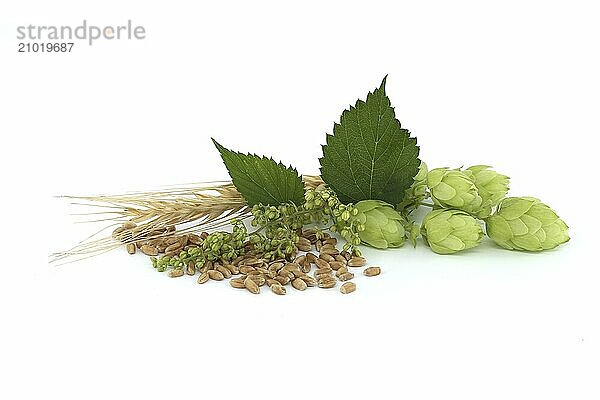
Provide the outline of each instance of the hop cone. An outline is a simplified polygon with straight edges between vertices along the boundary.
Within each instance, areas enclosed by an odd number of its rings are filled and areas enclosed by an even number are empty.
[[[414,210],[422,200],[424,200],[427,196],[427,185],[426,181],[428,170],[426,163],[421,161],[418,172],[414,178],[413,184],[406,191],[402,202],[398,205],[397,209],[404,210],[409,212]]]
[[[427,175],[427,185],[430,191],[430,194],[434,204],[443,208],[456,209],[464,211],[472,214],[476,214],[482,211],[483,199],[479,194],[476,186],[470,176],[472,174],[455,169],[437,168],[430,171]]]
[[[476,165],[468,168],[464,171],[469,174],[477,189],[483,201],[481,211],[477,213],[477,216],[481,218],[486,218],[492,213],[492,209],[498,205],[508,192],[509,177],[498,173],[495,171],[491,170],[489,166],[481,165]]]
[[[407,222],[393,207],[383,201],[375,200],[364,200],[357,203],[355,207],[359,212],[356,217],[359,222],[364,226],[364,230],[358,232],[361,241],[374,247],[381,249],[385,249],[389,247],[400,247],[405,241],[405,226]]]
[[[526,251],[540,251],[554,248],[570,240],[568,233],[568,227],[550,207],[533,197],[511,197],[503,200],[495,214],[486,219],[486,230],[489,237],[500,246],[507,249]]]
[[[435,253],[442,254],[450,254],[476,247],[481,241],[483,236],[483,232],[481,227],[476,219],[467,213],[459,210],[450,210],[438,209],[430,212],[424,219],[421,229],[421,233],[425,241]]]

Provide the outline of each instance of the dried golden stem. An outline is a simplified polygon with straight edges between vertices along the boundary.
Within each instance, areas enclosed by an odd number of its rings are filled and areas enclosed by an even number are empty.
[[[50,262],[70,262],[100,254],[142,239],[152,239],[164,235],[152,233],[161,229],[178,226],[177,233],[188,233],[220,229],[227,225],[232,217],[243,219],[250,217],[250,208],[231,182],[209,182],[155,191],[134,192],[125,194],[90,196],[61,196],[73,200],[72,204],[102,208],[100,212],[81,213],[76,215],[103,215],[107,218],[87,222],[113,222],[69,250],[55,253],[50,256]],[[116,227],[127,221],[136,222],[135,235],[120,242],[109,236],[92,239],[107,228]],[[306,187],[314,188],[323,183],[320,176],[303,176]]]

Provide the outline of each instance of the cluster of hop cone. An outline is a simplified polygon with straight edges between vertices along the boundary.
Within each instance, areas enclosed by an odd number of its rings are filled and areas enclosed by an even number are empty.
[[[420,226],[413,224],[408,235],[412,243],[420,235],[433,251],[439,254],[451,254],[478,246],[481,242],[484,235],[483,225],[485,225],[485,233],[498,245],[506,249],[533,252],[552,249],[569,240],[568,227],[562,219],[546,204],[534,197],[507,197],[509,189],[509,178],[483,165],[478,165],[463,169],[436,168],[428,171],[426,164],[422,162],[418,173],[412,186],[407,191],[404,203],[398,206],[405,216],[420,206],[428,206],[433,208],[424,218]],[[429,198],[432,202],[425,202]]]

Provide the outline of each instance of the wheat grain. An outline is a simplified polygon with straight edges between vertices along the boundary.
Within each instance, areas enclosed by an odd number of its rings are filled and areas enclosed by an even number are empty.
[[[379,275],[381,272],[381,268],[377,266],[372,266],[367,268],[363,271],[363,273],[364,275],[370,277]]]
[[[203,284],[207,282],[208,281],[210,277],[209,278],[208,272],[202,272],[199,277],[197,281],[199,284]]]
[[[183,269],[179,268],[177,268],[169,271],[168,276],[173,278],[176,277],[180,277],[184,275],[184,273]]]
[[[343,273],[338,276],[338,279],[343,282],[350,280],[354,278],[354,274],[350,272],[345,272],[347,273]]]
[[[355,256],[350,259],[347,264],[350,267],[361,267],[365,265],[366,263],[366,259],[363,257],[357,257]]]
[[[345,282],[340,288],[340,292],[343,294],[347,294],[355,291],[356,289],[356,284],[352,282]]]

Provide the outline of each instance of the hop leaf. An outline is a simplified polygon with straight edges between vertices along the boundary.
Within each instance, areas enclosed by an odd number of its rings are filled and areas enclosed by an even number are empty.
[[[301,178],[295,169],[287,167],[280,163],[276,163],[273,159],[249,154],[244,154],[228,150],[213,139],[213,142],[221,154],[224,163],[232,179],[234,185],[250,206],[260,203],[266,205],[277,205],[290,202],[300,206],[304,201],[304,187]]]
[[[323,156],[320,160],[322,178],[336,193],[342,202],[347,203],[370,199],[382,200],[394,205],[402,201],[406,189],[410,187],[421,163],[418,158],[419,149],[415,138],[411,138],[408,130],[402,129],[385,91],[386,77],[379,88],[368,94],[366,101],[358,100],[355,106],[343,112],[339,124],[334,124],[333,135],[327,135],[326,144],[323,148]]]

